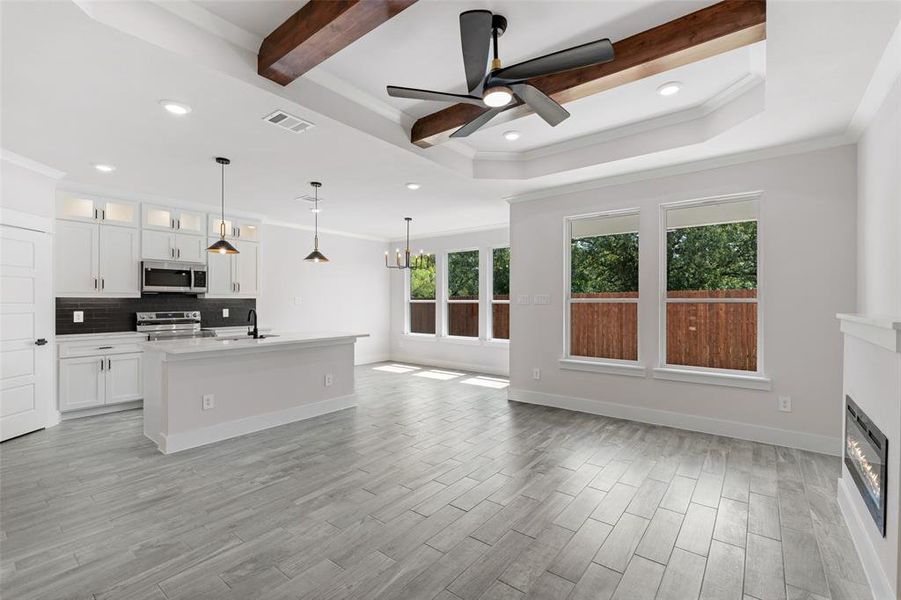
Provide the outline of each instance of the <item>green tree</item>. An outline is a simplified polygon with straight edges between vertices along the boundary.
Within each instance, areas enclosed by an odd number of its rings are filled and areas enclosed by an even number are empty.
[[[621,292],[638,292],[638,233],[626,233],[573,239],[571,243],[571,290],[573,294],[588,293]]]
[[[510,248],[495,248],[493,252],[493,294],[496,296],[505,296],[509,297]]]
[[[757,221],[743,222],[680,228],[667,231],[667,289],[671,291],[694,290],[753,289],[757,287]]]
[[[434,260],[428,260],[428,264],[427,268],[417,269],[410,270],[410,295],[412,299],[423,300],[434,300],[436,296],[436,268]]]
[[[448,254],[448,293],[450,298],[478,298],[479,292],[479,250],[455,252]]]

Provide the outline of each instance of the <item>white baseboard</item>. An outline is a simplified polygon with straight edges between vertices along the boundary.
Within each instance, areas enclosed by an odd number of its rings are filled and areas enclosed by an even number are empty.
[[[274,412],[258,415],[214,425],[190,431],[171,434],[161,434],[158,439],[147,436],[156,443],[161,452],[168,454],[217,442],[297,421],[315,417],[356,406],[356,396],[352,394]]]
[[[355,356],[355,366],[371,364],[391,361],[392,359],[390,355],[386,353],[380,353],[378,354]]]
[[[694,431],[801,449],[838,456],[841,450],[841,442],[839,438],[768,427],[650,408],[615,403],[599,400],[574,397],[518,389],[508,388],[508,399],[513,401],[548,406],[581,412],[624,419]]]
[[[872,522],[864,522],[853,504],[857,491],[848,484],[849,477],[843,470],[843,476],[838,479],[837,501],[856,549],[875,600],[897,600],[897,595],[892,592],[890,581],[882,569],[880,560],[876,550],[869,542],[865,528],[874,526]]]
[[[436,360],[428,357],[417,357],[397,355],[392,355],[389,360],[394,362],[407,363],[415,365],[460,370],[469,372],[502,376],[509,377],[509,369],[495,368],[481,364],[469,363],[454,361]]]
[[[142,408],[143,404],[143,400],[135,400],[137,401],[124,402],[116,404],[99,406],[97,407],[73,411],[58,413],[62,421],[110,413]]]

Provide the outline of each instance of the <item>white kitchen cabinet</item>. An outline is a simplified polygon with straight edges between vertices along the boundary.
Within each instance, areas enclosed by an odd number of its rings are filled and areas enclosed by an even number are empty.
[[[207,297],[240,297],[255,298],[259,295],[260,285],[260,248],[258,243],[232,241],[239,254],[226,254],[208,253],[208,288]],[[209,238],[209,243],[215,242],[217,238]]]
[[[99,226],[99,260],[100,294],[131,295],[139,295],[141,286],[139,269],[140,257],[140,242],[138,230],[120,227]]]
[[[54,249],[55,255],[55,296],[60,297],[90,297],[94,296],[131,297],[140,297],[139,263],[140,259],[140,240],[138,230],[133,228],[64,220],[56,220]]]
[[[75,297],[99,295],[99,226],[92,223],[65,221],[57,221],[54,238],[55,268],[55,295],[59,297]]]
[[[96,196],[63,191],[57,194],[56,218],[76,221],[137,228],[138,224],[139,207],[137,203],[120,200],[114,200],[102,198]]]
[[[59,361],[59,408],[61,412],[76,410],[101,406],[105,403],[105,386],[106,382],[105,357],[101,356],[86,357],[65,359]]]
[[[131,354],[111,355],[106,358],[105,383],[105,404],[112,404],[142,399],[142,353],[133,353]]]
[[[244,297],[255,297],[259,294],[260,282],[260,249],[257,243],[236,242],[239,254],[235,255],[235,280],[237,284],[237,295]]]
[[[184,210],[175,208],[144,204],[142,210],[142,226],[144,230],[173,231],[203,236],[206,231],[206,213]]]
[[[196,263],[206,263],[206,238],[194,235],[189,235],[145,229],[142,233],[141,255],[143,259],[148,260],[176,261]]]
[[[143,352],[139,342],[147,337],[131,332],[113,334],[93,334],[59,337],[58,352],[59,411],[64,412],[78,411],[135,401],[143,399]]]
[[[225,237],[230,240],[237,239],[248,241],[259,241],[260,237],[260,222],[258,221],[236,217],[226,217],[225,222]],[[210,214],[208,235],[212,237],[220,238],[220,224],[223,222],[220,216]]]

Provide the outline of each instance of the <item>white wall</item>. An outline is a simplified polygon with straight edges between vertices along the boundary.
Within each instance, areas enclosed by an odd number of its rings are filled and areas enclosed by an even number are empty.
[[[10,209],[46,218],[53,218],[55,210],[55,191],[58,180],[62,174],[23,157],[4,151],[0,163],[0,206]]]
[[[392,271],[390,278],[391,284],[391,355],[393,360],[504,375],[509,371],[509,343],[489,340],[487,300],[489,296],[487,270],[490,266],[491,248],[509,246],[509,231],[504,228],[412,240],[411,245],[414,252],[422,250],[435,255],[438,262],[438,286],[437,319],[439,324],[437,336],[411,336],[405,334],[406,314],[406,272]],[[446,257],[448,251],[480,249],[480,340],[451,339],[441,335],[441,326],[445,321],[445,305],[440,299],[447,296],[441,281],[445,277]],[[391,244],[391,251],[403,245],[403,241]]]
[[[844,146],[809,153],[763,160],[675,176],[615,185],[511,205],[511,295],[551,294],[550,305],[512,305],[511,398],[584,410],[838,453],[840,448],[842,392],[841,340],[834,314],[853,309],[855,301],[856,147]],[[640,207],[641,265],[639,309],[641,360],[647,367],[658,366],[658,270],[659,204],[666,202],[761,190],[760,213],[763,343],[765,373],[772,378],[772,390],[764,391],[636,377],[560,370],[559,363],[563,348],[564,216],[610,209]],[[779,395],[791,395],[794,404],[791,414],[776,411]],[[531,378],[534,367],[541,368],[541,380]]]
[[[313,249],[313,232],[268,224],[263,226],[261,255],[262,283],[261,295],[257,303],[260,325],[277,331],[335,331],[368,333],[371,337],[360,339],[356,345],[356,364],[389,359],[389,276],[382,262],[387,243],[327,233],[320,234],[320,249],[330,259],[329,263],[309,264],[302,259]]]
[[[898,78],[889,94],[858,142],[858,312],[873,315],[890,315],[901,316],[901,78]]]

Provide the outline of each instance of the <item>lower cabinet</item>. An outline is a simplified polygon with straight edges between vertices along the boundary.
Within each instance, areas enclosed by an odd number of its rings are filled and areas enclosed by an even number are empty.
[[[88,356],[71,358],[63,358],[59,360],[59,408],[61,412],[71,411],[142,399],[142,352],[125,354]]]

